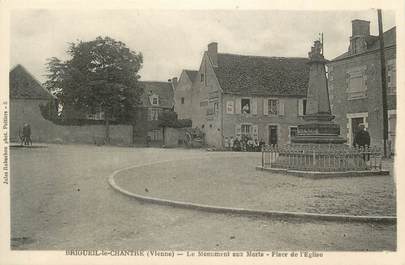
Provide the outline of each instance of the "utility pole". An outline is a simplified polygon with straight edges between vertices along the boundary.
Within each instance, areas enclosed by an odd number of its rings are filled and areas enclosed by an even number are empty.
[[[387,97],[386,74],[386,67],[384,50],[383,27],[382,22],[382,18],[381,9],[377,9],[378,14],[378,18],[379,38],[380,54],[381,76],[382,95],[383,121],[383,135],[384,153],[384,157],[388,157],[387,152],[388,130],[388,120],[387,101]]]

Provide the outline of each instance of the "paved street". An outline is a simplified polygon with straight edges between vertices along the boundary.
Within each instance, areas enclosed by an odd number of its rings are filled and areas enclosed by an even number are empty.
[[[302,178],[295,176],[266,171],[254,170],[253,165],[257,164],[260,157],[260,153],[221,153],[215,153],[209,158],[205,158],[159,163],[137,167],[119,172],[115,177],[115,182],[126,190],[141,195],[173,200],[227,207],[271,211],[305,212],[322,214],[396,216],[396,201],[394,180],[391,176],[343,177],[319,179]]]
[[[198,150],[125,148],[69,145],[50,145],[46,148],[37,148],[33,149],[11,148],[11,233],[13,249],[56,250],[71,248],[169,249],[180,250],[192,249],[217,250],[225,249],[236,250],[291,250],[295,249],[322,250],[396,250],[396,225],[390,225],[350,223],[294,221],[211,213],[161,206],[138,202],[115,191],[108,185],[107,176],[115,170],[133,165],[166,160],[177,160],[187,158],[203,158],[228,155],[220,152],[215,153]],[[254,161],[259,153],[246,153],[247,159]],[[252,164],[252,173],[256,173]]]

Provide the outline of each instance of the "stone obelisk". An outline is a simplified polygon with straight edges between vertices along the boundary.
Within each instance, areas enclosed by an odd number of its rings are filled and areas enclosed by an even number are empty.
[[[293,143],[310,144],[341,144],[346,142],[346,139],[340,136],[340,126],[332,121],[335,117],[331,112],[328,90],[328,85],[325,68],[327,61],[321,52],[323,44],[318,40],[314,42],[314,45],[309,53],[309,63],[310,67],[307,97],[306,112],[303,123],[298,125],[298,129],[297,136],[291,139]]]

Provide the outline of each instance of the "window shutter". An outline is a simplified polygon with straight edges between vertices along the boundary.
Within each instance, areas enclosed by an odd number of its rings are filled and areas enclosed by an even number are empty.
[[[234,101],[227,101],[226,109],[226,113],[229,114],[233,114],[234,112]]]
[[[298,116],[303,116],[304,111],[302,110],[304,110],[303,107],[304,107],[303,104],[303,99],[298,99]]]
[[[258,139],[258,125],[254,125],[252,126],[253,130],[252,135],[253,135],[253,139]]]
[[[279,100],[279,114],[280,116],[284,116],[285,115],[284,106],[285,105],[284,100]]]
[[[241,112],[241,98],[236,98],[235,101],[235,114],[240,114]]]
[[[255,97],[253,98],[252,99],[252,114],[257,115],[257,98]]]
[[[268,100],[269,99],[265,98],[263,100],[263,113],[264,115],[268,115]]]
[[[236,124],[235,127],[235,135],[236,137],[241,136],[241,125],[240,124]]]

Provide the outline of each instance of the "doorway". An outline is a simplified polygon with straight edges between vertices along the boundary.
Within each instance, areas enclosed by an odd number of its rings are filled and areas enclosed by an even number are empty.
[[[277,130],[278,132],[277,125],[269,125],[269,144],[272,145],[277,145],[278,143],[278,135]]]
[[[355,118],[351,118],[351,138],[350,136],[351,141],[350,144],[353,144],[354,137],[357,133],[359,130],[359,125],[363,123],[363,124],[365,123],[364,118],[365,117],[359,117]]]

